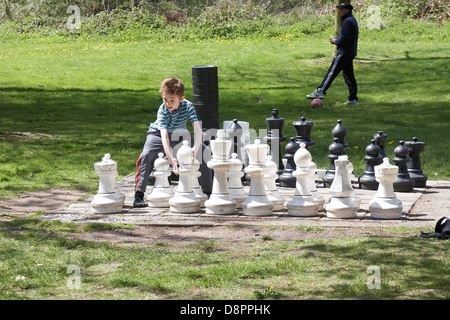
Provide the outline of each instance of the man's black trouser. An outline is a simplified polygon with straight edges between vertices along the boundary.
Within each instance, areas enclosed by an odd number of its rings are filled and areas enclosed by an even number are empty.
[[[338,74],[342,71],[345,81],[348,87],[349,93],[348,100],[353,100],[357,99],[357,83],[354,74],[353,64],[354,56],[347,55],[339,52],[333,60],[331,65],[320,86],[318,89],[323,91],[326,95],[326,92]]]

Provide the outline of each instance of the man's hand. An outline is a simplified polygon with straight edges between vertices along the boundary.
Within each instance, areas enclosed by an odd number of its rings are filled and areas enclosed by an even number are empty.
[[[331,36],[329,40],[331,44],[335,44],[336,38],[333,38]]]

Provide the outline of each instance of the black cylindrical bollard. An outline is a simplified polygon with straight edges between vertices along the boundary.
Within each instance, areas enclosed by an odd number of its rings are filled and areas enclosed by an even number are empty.
[[[213,128],[219,129],[219,112],[218,107],[219,103],[218,80],[218,75],[217,66],[211,65],[192,66],[193,101],[192,101],[199,119],[202,123],[202,127],[203,131]]]

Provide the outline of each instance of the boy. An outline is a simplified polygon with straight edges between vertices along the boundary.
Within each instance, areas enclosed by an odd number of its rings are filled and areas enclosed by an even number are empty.
[[[178,174],[178,168],[175,156],[172,153],[171,148],[180,142],[177,137],[181,136],[185,139],[192,139],[186,126],[187,119],[191,120],[194,130],[194,135],[193,158],[195,158],[201,148],[200,157],[200,184],[204,193],[210,196],[212,187],[212,170],[207,167],[206,163],[211,157],[211,151],[202,142],[202,131],[193,104],[184,98],[184,85],[181,80],[175,77],[171,77],[164,80],[161,85],[160,91],[163,101],[158,110],[156,121],[150,124],[147,134],[147,138],[141,154],[136,164],[137,171],[136,178],[135,196],[133,207],[145,207],[144,196],[150,174],[154,168],[153,163],[158,157],[158,153],[164,152],[169,161],[172,166],[174,174]]]

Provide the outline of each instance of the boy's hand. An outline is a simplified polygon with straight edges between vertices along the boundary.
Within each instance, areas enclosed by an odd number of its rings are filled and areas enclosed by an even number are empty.
[[[175,175],[178,175],[178,168],[177,164],[176,159],[172,158],[172,160],[170,162],[172,166],[173,170],[172,170]]]

